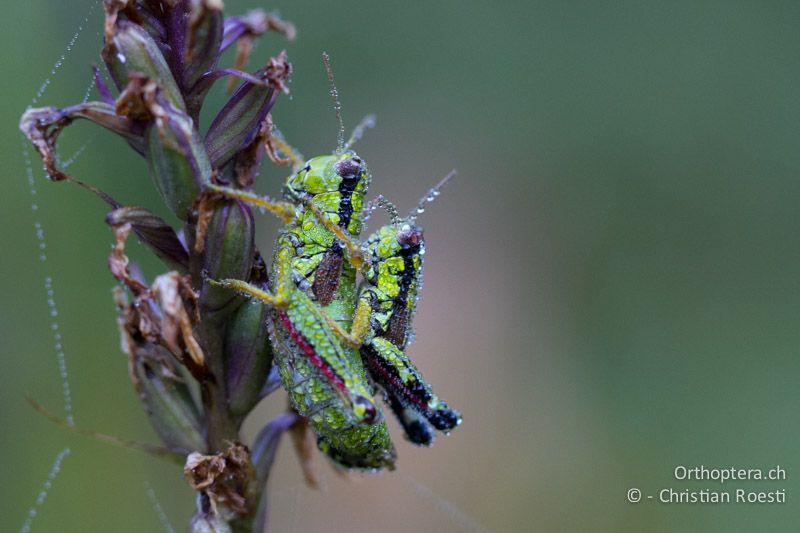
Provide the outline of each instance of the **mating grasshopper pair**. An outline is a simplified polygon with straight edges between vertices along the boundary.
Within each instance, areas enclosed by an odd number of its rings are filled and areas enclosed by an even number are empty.
[[[339,146],[333,155],[312,158],[287,180],[285,195],[287,202],[274,202],[239,191],[217,188],[218,192],[264,207],[282,216],[286,222],[279,235],[272,264],[269,292],[238,279],[208,280],[259,300],[272,307],[269,324],[277,367],[295,409],[311,421],[321,450],[343,467],[375,470],[394,467],[395,451],[379,406],[375,404],[373,382],[380,386],[412,443],[429,446],[434,441],[431,426],[446,433],[462,422],[459,414],[440,401],[404,352],[412,337],[410,325],[421,289],[424,243],[421,229],[416,226],[416,217],[437,194],[446,179],[429,192],[410,215],[401,219],[393,205],[381,197],[365,207],[364,200],[371,177],[363,161],[349,148],[363,130],[363,123],[345,145],[340,127]],[[360,245],[358,240],[363,220],[378,206],[386,208],[392,219]],[[301,159],[285,146],[281,146],[297,164]],[[356,270],[363,272],[363,282],[356,287]]]

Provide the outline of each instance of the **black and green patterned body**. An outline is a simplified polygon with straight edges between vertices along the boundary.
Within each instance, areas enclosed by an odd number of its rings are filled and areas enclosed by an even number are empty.
[[[422,230],[405,220],[399,220],[381,228],[367,239],[366,248],[372,257],[372,262],[359,292],[359,299],[371,308],[370,331],[359,351],[372,377],[385,391],[388,403],[405,429],[407,438],[415,444],[430,445],[434,439],[430,426],[447,433],[461,423],[461,416],[433,393],[432,389],[404,352],[412,340],[411,321],[415,313],[422,282],[422,267],[425,250]]]
[[[314,299],[324,308],[335,299],[342,274],[355,275],[355,271],[345,258],[345,249],[336,237],[302,201],[308,201],[349,236],[356,239],[361,231],[360,216],[371,177],[364,163],[355,153],[349,151],[340,154],[316,157],[308,161],[302,169],[288,179],[285,189],[286,198],[298,204],[294,223],[287,226],[279,237],[278,246],[293,246],[295,253],[292,262],[292,270],[309,283]],[[355,298],[348,300],[349,307],[353,307]]]
[[[286,182],[285,196],[296,204],[295,221],[285,226],[278,238],[273,273],[281,257],[287,258],[295,283],[295,298],[303,300],[303,305],[273,312],[272,332],[276,363],[295,407],[301,415],[308,417],[317,435],[319,448],[342,467],[375,470],[394,467],[395,452],[380,406],[373,402],[374,391],[358,350],[343,345],[321,316],[322,311],[346,330],[351,326],[357,297],[355,268],[345,259],[346,250],[333,234],[305,204],[310,203],[332,222],[355,239],[361,230],[360,214],[370,177],[362,161],[350,151],[345,153],[313,158]],[[371,412],[373,416],[359,416],[360,406],[346,400],[341,393],[341,383],[348,388],[359,388],[360,402],[370,402],[365,412]]]
[[[361,361],[352,354],[353,350],[342,346],[336,335],[329,330],[316,304],[303,291],[293,291],[286,309],[274,309],[271,314],[270,332],[280,374],[293,406],[298,413],[309,419],[319,439],[321,449],[345,466],[369,469],[379,469],[393,466],[394,450],[389,439],[388,429],[372,399],[373,393]]]

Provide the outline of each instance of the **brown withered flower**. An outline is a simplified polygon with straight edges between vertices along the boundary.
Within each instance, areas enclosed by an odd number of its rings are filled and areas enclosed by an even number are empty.
[[[270,110],[286,87],[292,68],[281,51],[253,72],[245,71],[254,39],[271,30],[293,40],[296,31],[291,24],[257,9],[243,16],[224,17],[222,0],[102,0],[105,11],[103,58],[114,87],[107,86],[98,68],[93,79],[100,99],[62,108],[48,107],[26,110],[19,125],[42,158],[48,177],[55,181],[73,181],[95,193],[113,208],[106,219],[117,240],[109,259],[110,271],[122,284],[114,290],[123,353],[128,357],[130,378],[154,428],[169,453],[186,459],[186,479],[198,492],[196,512],[190,523],[190,531],[263,531],[266,513],[266,482],[279,439],[291,427],[296,432],[306,430],[296,414],[288,411],[265,426],[248,448],[240,441],[240,425],[259,400],[276,388],[266,324],[266,306],[205,283],[205,278],[237,278],[267,288],[266,270],[255,244],[255,221],[249,205],[208,192],[209,184],[245,189],[252,187],[264,154],[272,155]],[[146,162],[152,181],[166,205],[182,223],[175,229],[144,206],[128,206],[60,170],[55,148],[60,133],[75,120],[90,121],[122,137]],[[131,232],[165,264],[167,271],[150,282],[139,278],[125,254],[125,241]],[[198,128],[198,120],[210,87],[223,78],[228,78],[232,94],[203,135]],[[234,68],[222,68],[217,64],[224,50],[236,46]],[[198,402],[191,388],[200,390]]]

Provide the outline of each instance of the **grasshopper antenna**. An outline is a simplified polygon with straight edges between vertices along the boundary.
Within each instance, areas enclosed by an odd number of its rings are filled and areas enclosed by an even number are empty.
[[[367,203],[364,207],[361,220],[363,224],[366,222],[377,208],[384,208],[390,216],[390,220],[392,224],[399,222],[401,219],[395,205],[382,195],[378,195],[377,197]]]
[[[338,90],[336,86],[330,62],[330,57],[327,52],[323,52],[322,56],[330,86],[330,93],[333,103],[339,127],[337,138],[337,152],[341,152],[345,150],[344,133],[344,128],[341,110],[341,104],[338,95]]]
[[[458,173],[453,169],[445,176],[422,198],[420,200],[415,209],[412,210],[407,219],[409,223],[413,225],[420,214],[424,213],[426,205],[432,202],[440,195],[440,190],[445,184]]]

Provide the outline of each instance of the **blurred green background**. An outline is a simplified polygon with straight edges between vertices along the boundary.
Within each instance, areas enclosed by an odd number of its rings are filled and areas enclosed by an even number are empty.
[[[282,446],[270,485],[272,531],[795,531],[800,519],[799,409],[800,229],[800,6],[795,2],[425,2],[405,3],[290,1],[278,4],[225,0],[229,15],[259,6],[279,11],[299,28],[296,43],[271,34],[257,44],[251,69],[285,46],[295,67],[291,98],[281,97],[274,111],[276,124],[306,156],[329,152],[335,145],[336,127],[320,53],[331,52],[348,128],[366,113],[376,112],[379,124],[357,147],[374,172],[372,194],[384,193],[405,211],[453,166],[460,174],[422,218],[428,243],[426,283],[411,354],[441,395],[464,414],[463,426],[428,449],[412,448],[397,434],[400,458],[398,472],[343,480],[319,460],[327,489],[320,493],[306,489],[289,445]],[[142,455],[62,432],[25,404],[24,392],[63,414],[61,387],[43,278],[53,275],[77,425],[126,438],[155,441],[127,378],[126,362],[119,349],[106,260],[112,239],[101,203],[72,185],[46,183],[35,160],[38,211],[32,212],[17,121],[46,77],[53,78],[39,105],[66,105],[81,100],[100,46],[101,10],[89,1],[5,3],[2,25],[4,88],[0,112],[4,174],[1,241],[0,392],[2,471],[0,531],[19,530],[59,450],[72,449],[33,524],[33,531],[160,531],[161,526],[148,498],[149,486],[177,531],[185,528],[194,500],[178,469]],[[63,155],[88,143],[71,172],[127,203],[161,208],[142,162],[120,141],[87,124],[76,124],[63,135]],[[660,489],[787,490],[783,505],[675,505],[625,501],[632,486],[657,497]],[[676,466],[785,467],[787,481],[730,483],[676,481],[671,474]],[[247,423],[248,436],[284,405],[274,396]],[[278,194],[284,173],[269,167],[261,177],[261,191]],[[80,24],[86,28],[54,77],[48,74]],[[34,227],[38,220],[46,233],[48,261],[41,263]],[[259,246],[269,250],[277,225],[265,216]],[[136,250],[150,276],[159,267]],[[219,106],[224,96],[221,86],[212,95]]]

